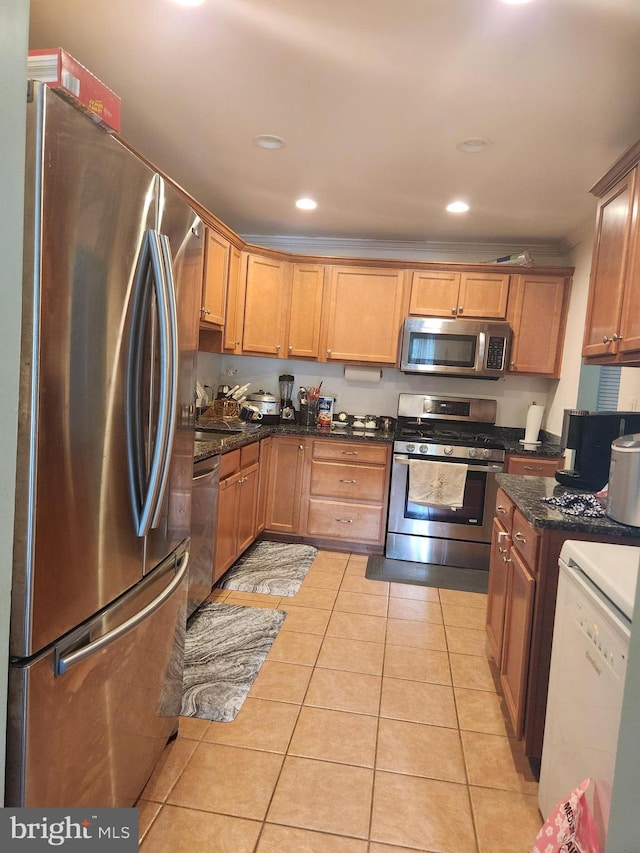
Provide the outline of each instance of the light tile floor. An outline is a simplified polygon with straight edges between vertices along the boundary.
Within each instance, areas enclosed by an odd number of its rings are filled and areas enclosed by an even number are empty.
[[[235,722],[225,724],[181,717],[178,738],[168,746],[139,801],[141,853],[372,853],[400,853],[418,850],[433,853],[529,853],[542,821],[537,806],[537,785],[506,720],[496,675],[484,646],[485,595],[402,584],[389,584],[365,579],[366,556],[320,551],[295,598],[218,591],[212,593],[214,600],[285,609],[288,615]]]

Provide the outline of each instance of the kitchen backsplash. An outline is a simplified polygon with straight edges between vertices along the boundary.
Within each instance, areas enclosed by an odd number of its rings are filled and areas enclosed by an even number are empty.
[[[497,381],[444,377],[430,377],[407,375],[394,368],[383,368],[379,383],[351,381],[345,379],[344,365],[242,356],[230,356],[199,352],[197,376],[200,382],[215,388],[219,383],[236,384],[251,383],[251,392],[261,389],[279,396],[278,376],[283,373],[294,374],[294,401],[300,386],[318,385],[322,379],[322,393],[335,398],[334,411],[396,417],[399,393],[434,394],[497,399],[497,425],[524,429],[529,405],[534,402],[545,406],[556,381],[537,377],[506,377]],[[237,372],[231,377],[224,372],[230,369]],[[546,426],[546,411],[542,426]]]

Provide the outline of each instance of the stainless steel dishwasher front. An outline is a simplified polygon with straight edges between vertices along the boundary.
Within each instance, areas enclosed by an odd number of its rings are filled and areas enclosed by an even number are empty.
[[[187,617],[191,615],[209,595],[212,589],[219,482],[219,457],[216,456],[194,463],[192,499],[191,543],[191,553],[189,571]]]

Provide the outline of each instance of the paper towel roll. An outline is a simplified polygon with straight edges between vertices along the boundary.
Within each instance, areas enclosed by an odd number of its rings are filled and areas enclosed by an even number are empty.
[[[527,414],[525,429],[524,444],[537,442],[542,422],[544,411],[544,406],[533,403],[529,407]]]
[[[382,369],[363,366],[345,366],[344,371],[344,376],[345,380],[366,383],[380,383],[382,376]]]

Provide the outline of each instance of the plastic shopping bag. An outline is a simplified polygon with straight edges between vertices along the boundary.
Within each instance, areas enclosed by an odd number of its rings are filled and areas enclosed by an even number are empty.
[[[587,778],[564,800],[558,803],[539,831],[531,853],[602,853],[596,826],[590,811],[585,795],[591,779]]]

